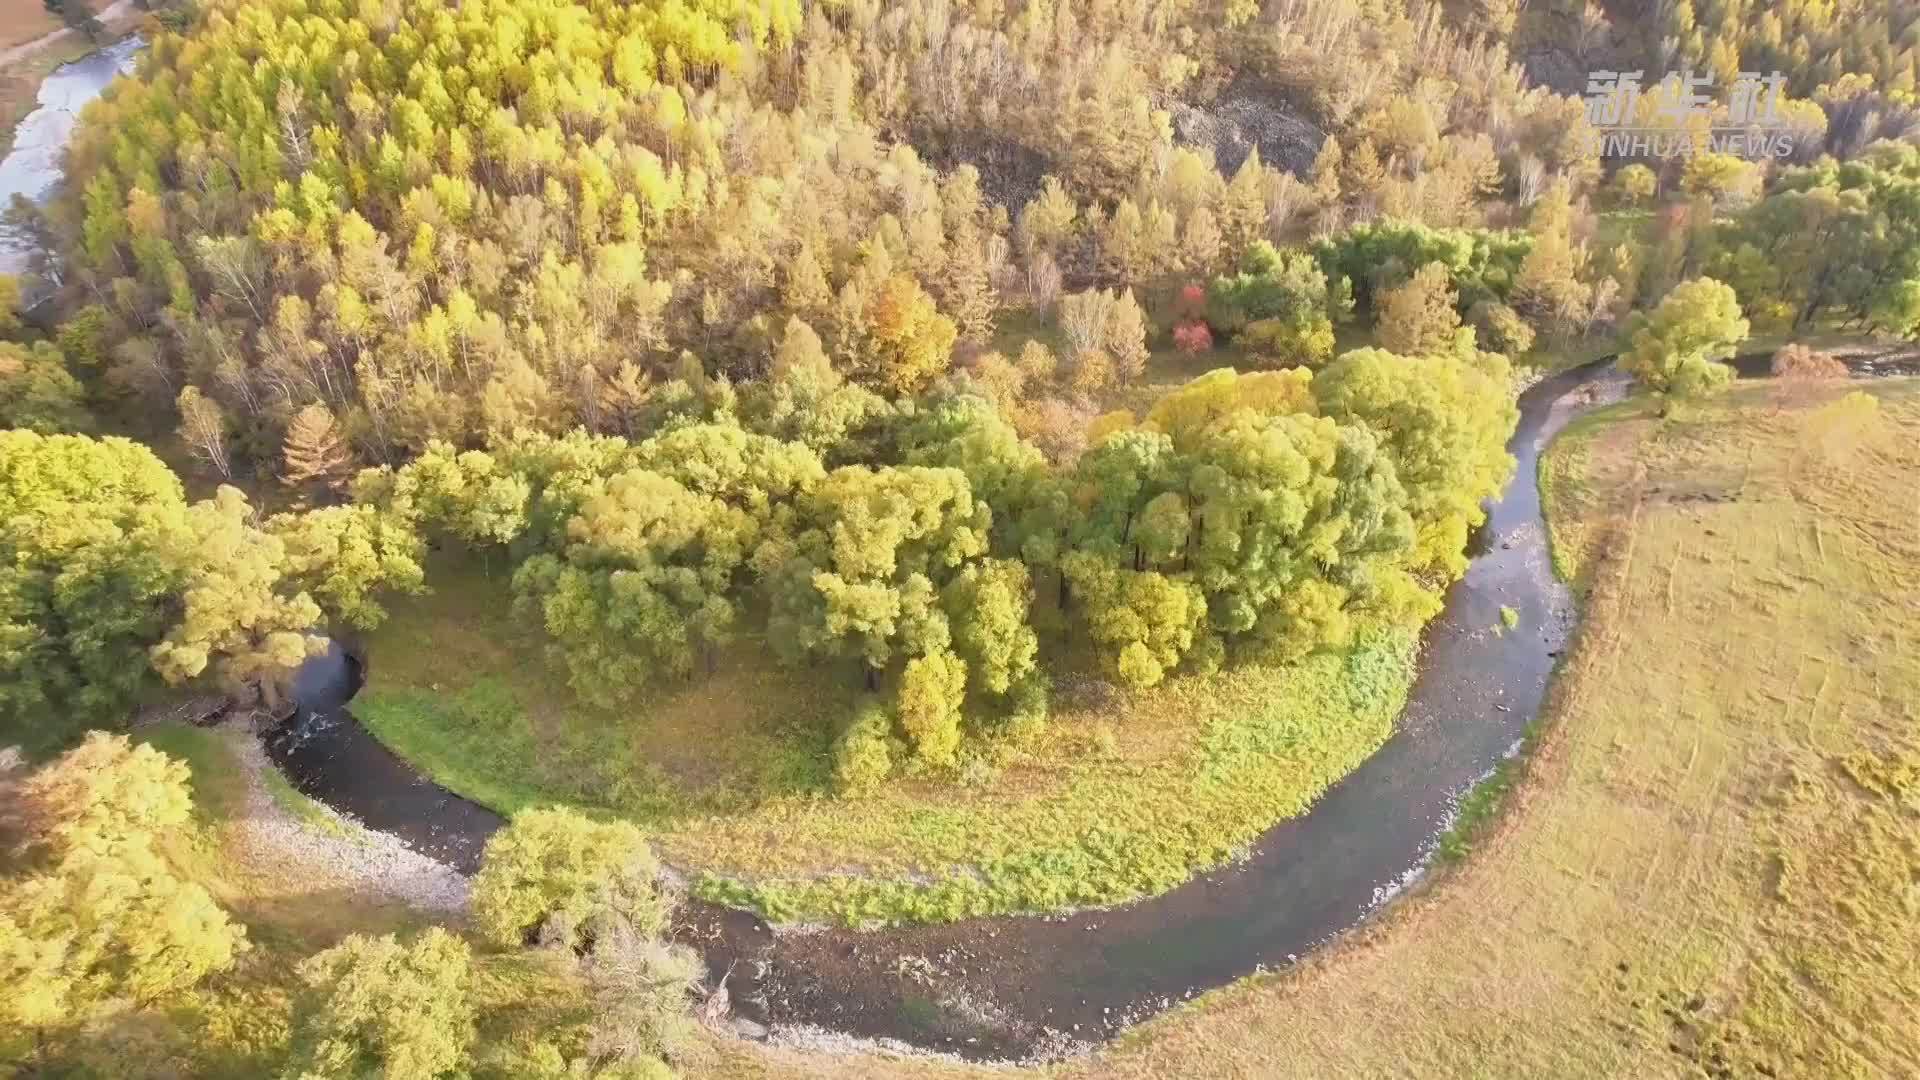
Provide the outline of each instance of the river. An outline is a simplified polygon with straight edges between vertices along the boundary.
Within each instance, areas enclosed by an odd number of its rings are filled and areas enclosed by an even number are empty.
[[[12,148],[0,162],[0,209],[10,206],[15,195],[43,204],[57,189],[63,177],[63,157],[81,110],[119,76],[131,72],[145,41],[136,34],[55,69],[42,83],[37,96],[38,106],[17,124]],[[29,267],[32,253],[0,234],[0,272],[18,274]]]

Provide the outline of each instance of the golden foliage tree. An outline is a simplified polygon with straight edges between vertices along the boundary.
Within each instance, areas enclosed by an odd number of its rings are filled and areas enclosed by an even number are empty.
[[[861,374],[868,381],[896,394],[909,394],[918,391],[947,370],[957,333],[954,323],[938,311],[932,299],[910,274],[895,274],[887,278],[867,307],[868,333]]]
[[[33,1032],[44,1050],[48,1036],[117,1008],[145,1008],[227,966],[246,948],[244,929],[230,921],[202,886],[181,878],[161,853],[161,845],[186,827],[191,810],[187,766],[146,745],[132,746],[125,737],[94,732],[83,743],[26,780],[18,794],[29,825],[28,873],[0,884],[0,972],[8,991],[0,1000],[0,1015],[8,1026]]]
[[[283,442],[283,484],[305,495],[315,490],[330,491],[338,489],[348,477],[352,464],[351,454],[331,412],[324,405],[313,403],[301,409],[289,424]]]

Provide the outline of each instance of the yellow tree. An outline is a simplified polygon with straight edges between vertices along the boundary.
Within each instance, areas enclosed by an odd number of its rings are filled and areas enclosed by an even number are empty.
[[[932,299],[911,275],[896,273],[885,280],[866,308],[867,336],[860,374],[867,381],[896,395],[915,393],[947,370],[957,333],[954,323],[938,311]]]
[[[7,1027],[32,1032],[43,1052],[51,1035],[119,1007],[145,1008],[227,966],[246,948],[244,929],[230,921],[203,887],[179,877],[156,845],[185,828],[191,811],[187,766],[147,746],[132,746],[125,737],[94,732],[82,744],[26,780],[22,792],[30,829],[27,874],[0,883],[0,976],[8,990],[0,999],[0,1017]]]

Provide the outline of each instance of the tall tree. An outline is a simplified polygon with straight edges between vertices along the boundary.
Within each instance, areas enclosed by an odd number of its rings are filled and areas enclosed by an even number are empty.
[[[1449,284],[1449,273],[1444,263],[1430,262],[1421,267],[1403,284],[1387,290],[1383,295],[1376,333],[1381,346],[1389,351],[1408,356],[1424,356],[1447,352],[1453,348],[1460,320],[1456,305],[1457,299]]]
[[[1417,569],[1456,576],[1466,568],[1463,553],[1469,529],[1484,520],[1483,501],[1501,491],[1515,466],[1505,447],[1519,416],[1511,400],[1507,362],[1496,354],[1481,354],[1472,360],[1446,355],[1411,360],[1376,349],[1359,349],[1344,355],[1313,378],[1313,393],[1322,413],[1339,423],[1364,427],[1377,439],[1404,490],[1416,537],[1408,562]]]
[[[352,456],[331,412],[315,402],[302,408],[288,425],[283,442],[283,483],[300,494],[303,499],[337,491],[347,481],[352,465]]]
[[[175,554],[187,544],[186,501],[179,481],[147,448],[121,438],[96,439],[0,431],[0,719],[8,741],[39,747],[55,742],[75,724],[114,724],[153,675],[145,651],[167,631],[171,602],[183,581]]]

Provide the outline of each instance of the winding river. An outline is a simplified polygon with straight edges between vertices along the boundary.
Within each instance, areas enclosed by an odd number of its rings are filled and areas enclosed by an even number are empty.
[[[707,904],[689,904],[677,936],[701,949],[712,972],[731,971],[730,990],[738,1012],[757,1024],[811,1026],[985,1058],[1047,1056],[1111,1036],[1130,1023],[1260,969],[1283,966],[1375,913],[1423,872],[1463,793],[1514,750],[1536,715],[1575,618],[1572,597],[1552,573],[1535,471],[1540,453],[1569,420],[1596,402],[1619,398],[1626,383],[1610,366],[1597,364],[1548,378],[1520,396],[1520,421],[1510,444],[1516,474],[1471,543],[1469,568],[1424,633],[1419,673],[1394,736],[1303,815],[1271,828],[1244,858],[1159,896],[1116,908],[1062,915],[983,918],[945,925],[871,930],[814,929],[774,932],[752,915]],[[300,671],[294,694],[302,710],[269,739],[269,753],[301,790],[470,873],[501,817],[428,781],[367,733],[343,707],[359,684],[358,661],[337,648]],[[1518,611],[1518,630],[1500,633],[1502,606]]]

